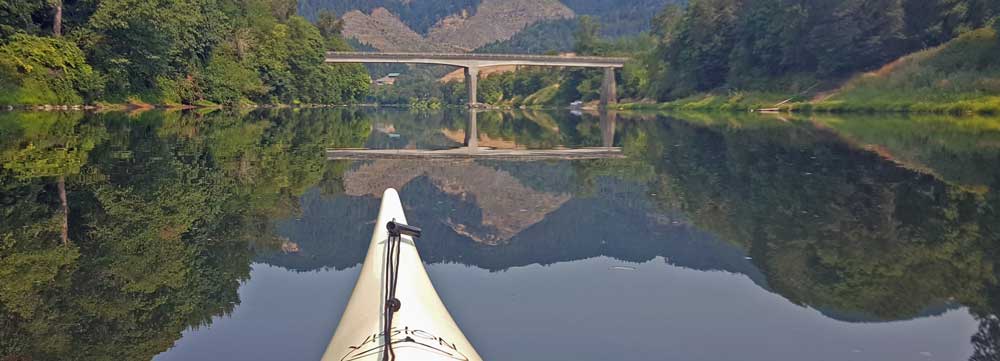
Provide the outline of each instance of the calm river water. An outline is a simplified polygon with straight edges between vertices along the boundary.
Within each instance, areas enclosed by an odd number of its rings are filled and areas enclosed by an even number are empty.
[[[25,360],[316,360],[322,355],[355,284],[384,188],[398,188],[410,222],[425,229],[418,248],[440,296],[479,353],[487,360],[995,360],[1000,346],[1000,256],[1000,119],[929,116],[790,116],[737,114],[575,114],[568,112],[481,112],[472,119],[467,112],[415,112],[363,109],[328,109],[198,113],[164,112],[90,114],[0,113],[0,242],[0,359]],[[619,146],[625,157],[583,160],[443,159],[326,160],[325,148],[447,149],[469,144],[469,137],[482,148],[549,149]],[[65,188],[68,217],[64,217],[60,188]]]

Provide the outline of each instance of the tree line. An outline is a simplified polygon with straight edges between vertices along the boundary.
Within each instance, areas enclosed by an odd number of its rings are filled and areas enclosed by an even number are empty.
[[[97,2],[81,0],[2,0],[0,4],[0,104],[75,104],[98,101],[122,102],[129,101],[165,104],[334,103],[351,101],[366,93],[369,80],[363,68],[357,65],[323,65],[324,51],[350,49],[340,35],[341,24],[337,16],[327,13],[317,15],[315,25],[297,15],[296,0],[159,0],[145,1],[111,0]]]

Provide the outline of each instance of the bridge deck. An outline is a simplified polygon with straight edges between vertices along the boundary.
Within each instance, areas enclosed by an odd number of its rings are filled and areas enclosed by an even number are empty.
[[[582,67],[606,67],[619,68],[624,66],[628,58],[610,57],[578,56],[553,56],[509,54],[482,54],[460,53],[408,53],[396,52],[392,53],[380,52],[327,52],[326,57],[326,62],[331,63],[418,63],[451,65],[464,67],[473,66],[520,65],[561,66]]]

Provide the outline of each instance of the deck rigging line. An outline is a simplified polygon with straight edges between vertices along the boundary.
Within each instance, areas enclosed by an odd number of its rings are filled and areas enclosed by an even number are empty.
[[[420,237],[421,232],[420,228],[398,223],[393,220],[386,224],[389,235],[386,242],[384,257],[384,272],[385,276],[384,289],[383,293],[386,297],[384,301],[383,356],[383,361],[395,361],[395,356],[392,346],[392,322],[394,313],[399,311],[401,307],[401,301],[395,297],[397,287],[399,272],[400,249],[403,233],[412,237]]]

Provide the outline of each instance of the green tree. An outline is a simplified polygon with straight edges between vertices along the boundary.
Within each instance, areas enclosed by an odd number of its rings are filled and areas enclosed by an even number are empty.
[[[666,70],[665,76],[657,86],[660,98],[669,98],[687,95],[695,91],[704,91],[722,85],[729,71],[729,56],[736,39],[737,29],[734,22],[740,14],[738,3],[730,0],[696,0],[690,2],[681,22],[676,29],[664,29],[657,32],[667,34],[677,34],[673,39],[661,41],[661,47],[657,52],[658,61],[664,62]]]
[[[209,100],[221,104],[238,105],[249,98],[257,98],[266,94],[268,89],[259,77],[257,72],[245,66],[225,52],[219,52],[214,54],[203,72],[203,80],[206,90],[205,97]]]
[[[327,38],[340,37],[343,30],[344,24],[342,20],[334,12],[327,10],[321,10],[316,17],[316,26],[322,35]]]
[[[119,98],[132,94],[144,94],[154,91],[157,87],[155,80],[162,75],[171,78],[190,74],[200,61],[208,59],[213,47],[227,31],[227,16],[216,6],[214,1],[202,0],[158,0],[148,1],[113,0],[102,2],[90,18],[85,29],[75,33],[97,68],[106,73]]]
[[[907,39],[911,46],[919,49],[939,45],[961,34],[984,26],[1000,9],[1000,5],[986,0],[929,0],[925,1],[911,0],[906,0],[902,3],[904,8]]]
[[[597,55],[601,50],[600,30],[601,26],[597,20],[589,16],[583,16],[578,19],[577,29],[574,34],[575,52],[580,55]]]
[[[26,32],[30,34],[37,32],[38,26],[32,19],[33,14],[46,7],[46,3],[42,0],[2,0],[0,3],[0,39],[6,38],[11,35],[18,32]]]
[[[24,34],[15,34],[0,46],[0,104],[78,104],[85,100],[92,100],[100,94],[103,87],[103,77],[87,64],[83,52],[72,43],[63,39],[41,37]]]

